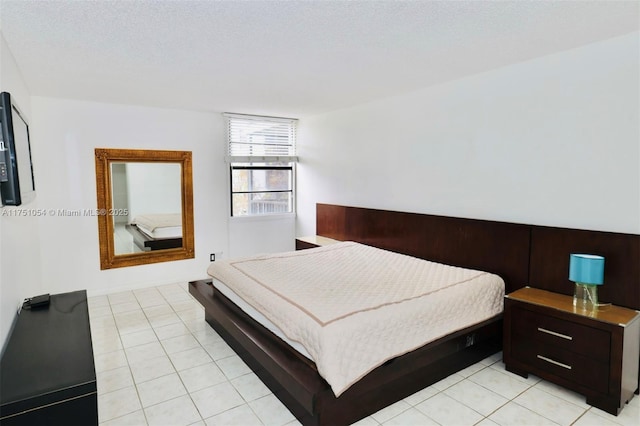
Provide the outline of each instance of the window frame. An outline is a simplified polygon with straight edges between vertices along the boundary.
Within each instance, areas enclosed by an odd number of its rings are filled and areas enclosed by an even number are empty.
[[[295,154],[296,146],[297,119],[261,116],[230,113],[224,113],[225,120],[228,155],[226,161],[229,167],[229,216],[234,219],[241,218],[241,219],[292,215],[296,215],[296,167],[298,158]],[[276,134],[267,135],[276,138],[285,133],[287,144],[267,143],[257,143],[257,151],[268,154],[273,154],[268,152],[270,147],[275,147],[275,155],[234,155],[234,149],[241,145],[250,152],[254,150],[253,145],[244,141],[240,142],[232,142],[232,120],[239,120],[239,127],[248,123],[262,125],[268,125],[269,123],[284,124],[288,126],[286,133],[279,128]],[[234,191],[234,170],[246,170],[250,171],[257,170],[290,170],[290,189]],[[253,194],[261,194],[289,193],[290,210],[269,212],[240,214],[234,211],[234,197],[239,194],[247,194],[250,201]],[[283,146],[288,147],[286,150],[288,155],[281,155]]]
[[[288,163],[269,166],[264,163],[258,163],[259,165],[252,166],[245,163],[229,163],[230,194],[230,217],[237,218],[258,217],[262,216],[285,215],[295,214],[295,207],[296,203],[295,194],[295,187],[296,163],[290,162]],[[290,189],[282,190],[260,190],[234,191],[233,187],[234,185],[233,174],[234,170],[263,170],[267,171],[272,170],[290,170]],[[248,194],[251,199],[251,194],[259,194],[262,193],[266,194],[279,193],[290,193],[291,210],[283,212],[258,213],[238,214],[234,214],[234,195],[241,194]]]

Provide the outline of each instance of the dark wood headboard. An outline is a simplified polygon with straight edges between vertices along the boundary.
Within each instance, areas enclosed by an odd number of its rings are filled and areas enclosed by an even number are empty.
[[[573,294],[573,283],[568,281],[569,269],[569,254],[574,253],[598,254],[605,258],[605,269],[604,284],[598,290],[600,300],[640,311],[640,235],[536,226],[531,226],[531,246],[529,286],[567,294]]]
[[[507,294],[526,285],[569,295],[573,294],[573,283],[568,280],[569,253],[599,254],[605,257],[605,284],[599,289],[601,301],[640,310],[640,235],[579,230],[531,225],[400,212],[324,204],[317,204],[316,219],[316,234],[340,240],[349,240],[433,261],[491,272],[500,275],[505,281]]]

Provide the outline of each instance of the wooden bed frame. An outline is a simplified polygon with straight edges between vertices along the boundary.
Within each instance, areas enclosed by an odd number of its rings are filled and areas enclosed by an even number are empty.
[[[132,235],[135,245],[143,251],[164,250],[162,249],[181,248],[182,246],[182,237],[166,238],[154,238],[147,235],[134,224],[124,226],[131,235]]]
[[[527,285],[572,295],[573,284],[568,281],[568,260],[570,252],[589,252],[605,255],[607,265],[601,300],[640,310],[640,236],[636,235],[552,228],[529,225],[398,212],[322,204],[317,204],[316,235],[342,240],[350,240],[434,261],[496,273],[505,279],[507,293]],[[205,319],[227,342],[295,416],[304,425],[335,425],[352,423],[416,392],[500,350],[502,342],[502,320],[500,316],[444,337],[412,352],[395,358],[377,368],[336,398],[325,380],[318,374],[315,365],[251,318],[233,303],[214,289],[209,280],[190,282],[189,291],[205,308]]]

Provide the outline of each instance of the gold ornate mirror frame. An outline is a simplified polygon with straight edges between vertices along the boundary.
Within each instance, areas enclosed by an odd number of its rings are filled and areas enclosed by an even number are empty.
[[[186,151],[145,150],[95,148],[95,155],[98,217],[98,225],[100,256],[100,266],[102,270],[107,269],[194,258],[193,192],[192,175],[192,152]],[[112,163],[124,163],[124,162],[147,163],[179,163],[181,167],[182,240],[182,247],[148,251],[138,253],[116,254],[115,247],[113,208],[113,199],[111,167]]]

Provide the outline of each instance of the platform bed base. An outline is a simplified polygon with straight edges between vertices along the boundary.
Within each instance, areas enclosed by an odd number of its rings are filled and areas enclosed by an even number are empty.
[[[126,225],[125,227],[132,236],[135,245],[142,251],[148,251],[178,248],[182,247],[182,237],[168,238],[153,238],[147,235],[143,232],[135,225]]]
[[[205,308],[205,319],[236,352],[303,425],[346,425],[361,419],[499,351],[502,346],[502,317],[500,316],[444,337],[409,353],[391,360],[371,372],[337,398],[326,381],[318,374],[315,364],[294,350],[268,330],[256,322],[212,286],[210,280],[190,282],[189,291]]]

